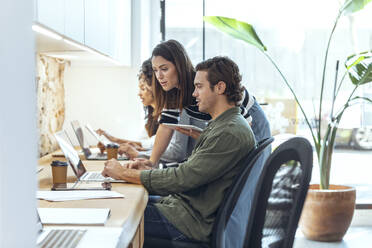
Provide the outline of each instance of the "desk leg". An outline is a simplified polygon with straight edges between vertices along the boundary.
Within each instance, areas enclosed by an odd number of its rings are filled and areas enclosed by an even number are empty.
[[[144,239],[144,219],[143,216],[136,231],[135,235],[133,239],[129,245],[128,248],[141,248],[143,247]]]

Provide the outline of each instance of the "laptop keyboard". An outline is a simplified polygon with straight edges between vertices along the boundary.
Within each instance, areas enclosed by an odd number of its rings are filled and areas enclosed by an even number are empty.
[[[92,153],[90,157],[103,159],[107,159],[107,154],[97,153]]]
[[[106,177],[102,176],[101,172],[87,172],[79,179],[82,181],[100,182],[126,182],[123,180],[116,180],[110,177]]]
[[[86,230],[68,229],[55,229],[50,231],[40,244],[38,244],[38,248],[76,248],[82,238],[86,232]]]
[[[88,172],[88,174],[87,172],[85,176],[84,174],[84,180],[90,180],[105,181],[109,180],[109,178],[105,178],[101,173],[97,172]]]

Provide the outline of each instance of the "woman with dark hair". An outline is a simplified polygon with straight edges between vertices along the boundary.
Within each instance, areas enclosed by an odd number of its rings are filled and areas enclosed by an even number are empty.
[[[103,135],[112,142],[120,144],[120,146],[118,150],[119,154],[124,154],[131,159],[139,157],[149,157],[151,153],[151,149],[154,143],[156,134],[159,124],[157,119],[154,115],[156,103],[152,88],[152,74],[153,76],[151,59],[148,60],[144,61],[138,76],[139,84],[138,83],[139,90],[138,94],[141,100],[145,110],[145,116],[146,120],[145,127],[138,141],[132,141],[115,137],[100,129],[96,131],[99,135]],[[162,160],[166,162],[181,161],[185,159],[186,155],[183,151],[186,150],[187,142],[177,139],[176,134],[171,143],[171,144],[166,151],[161,157]],[[104,149],[104,145],[98,144],[102,152]]]
[[[152,56],[152,67],[154,75],[152,85],[156,102],[155,106],[154,115],[159,118],[159,125],[153,149],[149,161],[140,161],[136,163],[154,166],[159,160],[169,143],[173,134],[173,130],[162,124],[165,123],[182,124],[188,124],[195,125],[204,129],[207,121],[211,119],[210,115],[199,112],[196,101],[192,94],[194,90],[194,84],[195,70],[183,46],[175,40],[169,40],[159,44],[153,49]],[[242,99],[239,103],[241,113],[251,124],[257,142],[271,136],[269,124],[265,115],[253,96],[252,97],[244,87]],[[188,135],[195,139],[201,134],[196,131],[188,131],[178,128],[176,130]],[[188,143],[187,153],[189,154],[195,144],[195,140],[190,139]],[[186,122],[182,120],[183,115]]]

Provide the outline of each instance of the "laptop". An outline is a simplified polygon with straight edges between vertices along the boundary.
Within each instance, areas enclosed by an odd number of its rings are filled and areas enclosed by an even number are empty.
[[[44,230],[42,225],[40,216],[37,210],[37,233],[38,231],[37,240],[37,248],[48,247],[69,247],[74,248],[78,246],[82,238],[85,234],[87,230],[85,229],[54,229]]]
[[[85,138],[84,137],[84,133],[78,121],[74,120],[75,121],[71,121],[72,128],[75,134],[86,159],[87,160],[107,160],[107,154],[105,153],[101,153],[98,151],[92,151],[87,143]],[[93,135],[95,138],[106,146],[108,142],[102,141],[104,142],[100,141],[103,140],[96,137],[98,136],[93,130]],[[119,160],[127,160],[129,159],[125,156],[120,156],[119,154],[118,159]]]
[[[112,178],[108,177],[101,176],[101,172],[97,171],[95,171],[87,172],[85,167],[80,159],[80,158],[77,152],[72,145],[67,142],[63,137],[68,135],[63,131],[59,131],[54,134],[55,137],[61,149],[64,154],[74,173],[79,181],[94,182],[126,182],[123,180],[116,180]]]
[[[120,228],[114,228],[102,227],[98,228],[90,227],[85,227],[83,228],[79,226],[74,227],[74,226],[68,227],[64,226],[58,227],[49,227],[43,228],[40,217],[38,211],[37,211],[37,244],[36,244],[38,248],[57,248],[66,247],[70,248],[101,247],[117,247],[119,242],[122,229]]]

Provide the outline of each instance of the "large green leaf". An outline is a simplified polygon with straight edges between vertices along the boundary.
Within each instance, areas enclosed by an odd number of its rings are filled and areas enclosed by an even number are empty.
[[[345,15],[351,14],[363,9],[366,5],[372,1],[372,0],[346,0],[343,7],[341,9]]]
[[[362,52],[364,53],[356,54],[352,55],[348,57],[345,63],[345,65],[348,70],[348,74],[351,80],[354,85],[360,85],[372,82],[372,52]]]
[[[263,43],[261,41],[254,29],[253,26],[247,23],[239,21],[235,19],[219,16],[205,16],[204,21],[209,23],[213,25],[218,29],[223,32],[232,36],[235,38],[242,40],[257,47],[258,48],[263,51],[267,50]]]
[[[362,100],[368,103],[372,104],[372,98],[364,97],[356,96],[358,97],[355,97],[349,101],[359,100]]]

